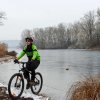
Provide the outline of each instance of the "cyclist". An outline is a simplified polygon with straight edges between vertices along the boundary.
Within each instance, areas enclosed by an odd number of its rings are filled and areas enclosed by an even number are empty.
[[[37,48],[35,44],[33,44],[33,39],[31,37],[27,37],[26,39],[25,37],[26,45],[23,49],[21,53],[20,52],[19,57],[18,55],[14,61],[16,63],[18,63],[18,60],[24,56],[26,54],[28,58],[28,63],[27,61],[26,67],[28,70],[32,72],[31,80],[29,80],[29,75],[28,71],[25,71],[24,76],[27,81],[26,89],[29,89],[30,85],[35,84],[34,80],[35,76],[35,71],[39,65],[40,63],[40,56],[38,50],[37,52]]]

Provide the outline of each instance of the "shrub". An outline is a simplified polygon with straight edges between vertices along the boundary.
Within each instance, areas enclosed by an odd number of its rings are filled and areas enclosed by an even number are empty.
[[[17,53],[14,51],[9,51],[11,52],[6,51],[6,54],[12,56],[16,56]]]
[[[14,51],[12,51],[8,52],[8,45],[4,43],[0,43],[0,57],[4,57],[5,55],[16,56],[17,53]]]
[[[0,43],[0,57],[2,57],[6,55],[6,52],[8,48],[7,44],[3,43]]]
[[[76,84],[72,85],[72,86],[69,91],[67,97],[67,99],[65,100],[100,100],[100,79],[97,75],[97,77],[89,76],[91,77],[87,78],[83,81],[77,82]]]

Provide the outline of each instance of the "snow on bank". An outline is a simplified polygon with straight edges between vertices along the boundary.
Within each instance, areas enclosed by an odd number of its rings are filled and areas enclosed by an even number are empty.
[[[2,62],[9,61],[9,60],[14,58],[14,57],[7,55],[4,57],[0,57],[0,62]]]
[[[0,87],[4,87],[6,86],[1,83],[0,84]]]
[[[27,98],[29,97],[34,99],[35,100],[49,100],[49,98],[47,97],[39,96],[31,94],[29,92],[27,93],[23,93],[22,97]]]
[[[34,94],[28,92],[24,92],[21,97],[28,98],[33,98],[35,100],[49,100],[49,97],[43,96],[34,95]],[[7,95],[8,94],[7,87],[1,83],[0,84],[0,90],[2,90],[5,94],[5,91]]]

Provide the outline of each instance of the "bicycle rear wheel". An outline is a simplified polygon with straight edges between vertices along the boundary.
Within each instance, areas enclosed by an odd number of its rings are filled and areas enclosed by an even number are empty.
[[[35,78],[34,82],[35,80],[35,85],[31,86],[31,89],[32,93],[37,95],[41,90],[42,89],[43,81],[42,75],[38,72],[36,72],[35,74]]]
[[[8,85],[8,90],[9,96],[14,99],[15,99],[19,98],[22,94],[24,89],[24,80],[22,74],[18,73],[14,74],[10,79]]]

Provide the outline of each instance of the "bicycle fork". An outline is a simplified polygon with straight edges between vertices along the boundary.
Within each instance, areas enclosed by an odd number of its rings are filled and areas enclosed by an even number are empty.
[[[14,86],[18,88],[20,88],[21,85],[22,75],[18,76],[17,75],[16,81]]]

